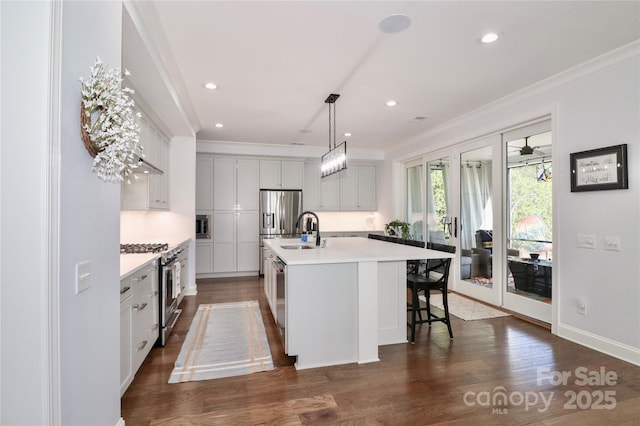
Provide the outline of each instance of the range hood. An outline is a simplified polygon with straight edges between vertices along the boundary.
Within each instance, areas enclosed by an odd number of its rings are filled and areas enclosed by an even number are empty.
[[[160,169],[146,160],[145,160],[141,157],[140,157],[136,168],[134,173],[138,173],[141,172],[145,174],[156,174],[160,175],[164,174],[163,170]]]

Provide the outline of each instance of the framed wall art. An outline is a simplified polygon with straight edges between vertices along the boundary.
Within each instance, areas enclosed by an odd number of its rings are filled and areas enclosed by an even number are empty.
[[[623,189],[628,189],[627,150],[627,144],[622,144],[609,147],[574,153],[570,153],[571,187],[571,192]]]

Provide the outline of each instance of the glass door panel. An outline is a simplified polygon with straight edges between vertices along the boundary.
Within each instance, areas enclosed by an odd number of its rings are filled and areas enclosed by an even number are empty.
[[[459,148],[459,206],[457,218],[459,222],[458,249],[460,254],[455,289],[460,292],[495,305],[501,305],[499,278],[502,274],[499,267],[497,269],[495,253],[499,253],[501,244],[496,244],[496,239],[500,234],[500,215],[493,214],[500,201],[500,191],[495,189],[500,187],[499,168],[494,171],[494,153],[499,151],[500,137],[497,135]]]
[[[410,231],[411,239],[420,241],[424,241],[423,231],[424,233],[423,218],[424,217],[423,190],[424,186],[423,167],[422,163],[417,165],[406,168],[407,205],[407,210],[406,214],[407,220],[410,226]]]
[[[451,240],[451,217],[448,212],[448,180],[449,160],[447,156],[439,159],[427,162],[427,184],[426,188],[427,212],[427,228],[428,242],[444,244],[450,244]]]
[[[507,133],[504,138],[507,155],[506,170],[506,239],[506,280],[504,288],[504,307],[545,322],[551,322],[553,235],[552,206],[552,166],[550,121],[540,123]]]

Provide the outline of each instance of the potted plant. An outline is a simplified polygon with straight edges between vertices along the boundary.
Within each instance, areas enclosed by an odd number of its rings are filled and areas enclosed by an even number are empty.
[[[409,223],[403,221],[397,220],[393,220],[385,225],[385,232],[390,236],[394,236],[405,239],[410,239],[410,233],[409,231],[410,227]]]

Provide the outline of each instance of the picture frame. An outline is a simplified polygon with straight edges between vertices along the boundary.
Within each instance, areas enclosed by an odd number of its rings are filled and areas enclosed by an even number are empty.
[[[627,148],[627,144],[623,144],[613,146],[585,151],[570,154],[571,186],[571,192],[595,191],[604,190],[628,189]]]

